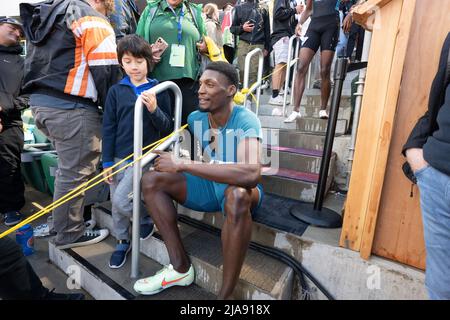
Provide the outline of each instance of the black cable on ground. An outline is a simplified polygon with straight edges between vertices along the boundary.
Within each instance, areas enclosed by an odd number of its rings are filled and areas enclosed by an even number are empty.
[[[250,242],[250,248],[257,251],[267,255],[286,264],[287,265],[292,268],[299,278],[305,300],[309,298],[307,294],[309,292],[307,284],[304,278],[304,276],[310,279],[313,284],[330,300],[334,300],[334,298],[322,284],[306,269],[302,266],[300,262],[293,257],[286,253],[278,249],[265,246],[254,242]],[[194,219],[184,216],[178,214],[178,220],[184,223],[213,234],[220,236],[221,230]]]

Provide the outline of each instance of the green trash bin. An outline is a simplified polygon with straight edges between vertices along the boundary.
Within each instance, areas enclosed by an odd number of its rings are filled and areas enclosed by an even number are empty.
[[[50,195],[54,195],[54,189],[55,175],[57,167],[58,157],[56,154],[52,153],[48,153],[41,156],[41,160],[42,168],[48,188]]]
[[[22,175],[26,183],[32,186],[37,190],[43,193],[48,192],[48,189],[43,170],[42,171],[41,160],[36,159],[28,162],[21,162],[21,169]]]
[[[33,132],[35,140],[35,143],[48,143],[50,142],[46,135],[36,127],[34,127]]]

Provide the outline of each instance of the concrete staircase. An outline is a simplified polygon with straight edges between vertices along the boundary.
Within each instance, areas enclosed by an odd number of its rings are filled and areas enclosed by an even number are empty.
[[[320,108],[320,90],[308,89],[302,101],[301,108],[302,118],[298,119],[296,123],[284,123],[284,117],[271,115],[275,106],[269,105],[267,100],[262,99],[259,111],[259,118],[263,127],[264,145],[264,163],[266,167],[263,171],[263,185],[266,192],[293,199],[309,202],[314,202],[318,179],[323,148],[328,120],[319,119],[318,115]],[[348,131],[351,115],[350,92],[343,92],[336,130],[336,136],[344,135]],[[327,192],[332,184],[335,172],[337,155],[333,152],[328,174],[327,187]],[[286,108],[287,115],[294,109],[289,104]]]
[[[50,260],[68,274],[75,270],[80,274],[81,286],[96,299],[190,299],[194,300],[215,299],[221,286],[223,270],[222,250],[220,237],[195,228],[182,220],[179,224],[180,233],[185,247],[196,271],[195,284],[186,288],[174,287],[153,296],[140,296],[132,289],[136,279],[130,279],[131,255],[123,268],[114,270],[108,267],[109,258],[114,249],[115,241],[114,231],[107,240],[93,246],[62,250],[49,243]],[[265,192],[293,199],[313,202],[315,196],[327,121],[314,118],[303,118],[293,124],[284,124],[284,118],[261,114],[260,119],[263,126],[264,142],[264,161],[267,165],[264,169],[263,183]],[[300,290],[292,268],[253,249],[249,249],[235,291],[235,298],[247,300],[299,298]],[[301,260],[302,252],[311,246],[312,242],[260,223],[253,222],[252,241],[266,246],[278,248]],[[151,275],[169,263],[167,251],[161,236],[156,232],[150,239],[140,242],[140,278]],[[183,216],[194,219],[221,230],[224,220],[222,213],[200,213],[178,206],[178,212]],[[96,205],[92,210],[98,225],[113,230],[109,202]],[[316,97],[307,95],[303,107],[306,115],[313,117],[317,114]],[[333,181],[336,154],[332,154],[332,163],[328,175],[328,189]],[[343,134],[347,129],[349,119],[339,119],[338,130]],[[272,107],[263,105],[260,111],[268,113]],[[310,283],[313,291],[315,287]]]
[[[172,287],[154,296],[138,296],[133,289],[134,279],[130,279],[131,253],[123,268],[113,270],[108,267],[109,258],[114,249],[115,241],[113,231],[107,240],[91,246],[62,250],[58,249],[53,243],[49,243],[50,260],[67,273],[77,270],[83,280],[81,286],[96,299],[187,299],[192,300],[215,299],[220,289],[222,280],[222,254],[220,237],[195,228],[180,221],[179,228],[183,243],[196,271],[195,284],[186,288]],[[249,249],[247,253],[237,286],[235,290],[235,298],[245,300],[282,300],[291,299],[294,282],[294,274],[291,268],[278,261],[259,252]],[[148,276],[153,274],[164,266],[170,263],[165,245],[157,231],[150,239],[140,241],[140,277]],[[93,207],[93,216],[99,226],[113,230],[113,224],[110,208],[111,204],[107,202]]]

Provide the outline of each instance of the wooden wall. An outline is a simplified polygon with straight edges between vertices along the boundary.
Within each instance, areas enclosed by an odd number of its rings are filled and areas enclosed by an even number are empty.
[[[355,153],[347,200],[345,207],[344,221],[341,236],[341,246],[360,252],[365,259],[370,256],[377,218],[379,204],[391,138],[395,113],[410,31],[414,13],[416,0],[394,0],[390,1],[370,0],[362,6],[360,12],[361,16],[374,5],[384,4],[378,15],[378,19],[373,28],[371,46],[364,93],[355,149]]]
[[[411,183],[403,175],[401,168],[405,158],[399,153],[417,119],[426,111],[427,107],[429,91],[438,66],[442,45],[450,29],[450,0],[418,0],[415,13],[407,53],[400,94],[396,115],[381,199],[372,252],[378,255],[420,268],[425,269],[425,253],[419,199],[419,192],[416,186],[413,191],[414,197],[410,197]]]

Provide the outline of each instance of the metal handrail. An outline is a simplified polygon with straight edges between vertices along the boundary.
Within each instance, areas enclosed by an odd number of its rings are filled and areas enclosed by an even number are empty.
[[[138,276],[140,245],[139,224],[140,218],[141,184],[142,168],[158,155],[151,153],[142,159],[135,162],[133,166],[133,214],[132,235],[132,253],[131,278],[137,278]],[[136,101],[134,109],[134,159],[139,159],[142,155],[143,121],[143,105],[141,97],[139,96]],[[178,130],[181,126],[182,102],[182,94],[180,89],[174,82],[166,81],[150,89],[150,91],[156,94],[169,89],[173,91],[175,98],[175,113],[174,130]],[[170,139],[161,144],[156,150],[166,150],[174,141],[175,143],[174,152],[177,157],[179,153],[179,132]]]
[[[257,90],[256,109],[256,115],[258,115],[260,103],[260,97],[261,93],[259,89],[262,84],[263,71],[264,65],[264,56],[263,52],[260,48],[256,48],[249,53],[248,53],[245,59],[244,78],[243,88],[250,90],[245,94],[244,104],[250,94]],[[252,57],[258,53],[259,59],[258,72],[257,83],[253,84],[251,88],[248,87],[249,83],[250,62]]]
[[[283,110],[282,115],[286,116],[287,95],[292,66],[295,66],[294,71],[291,92],[291,105],[293,104],[295,80],[297,69],[298,59],[297,59],[300,46],[300,39],[297,35],[293,35],[289,40],[288,53],[288,57],[286,74],[284,87]],[[293,50],[293,44],[296,38],[298,40],[296,46],[294,57],[292,56]]]

